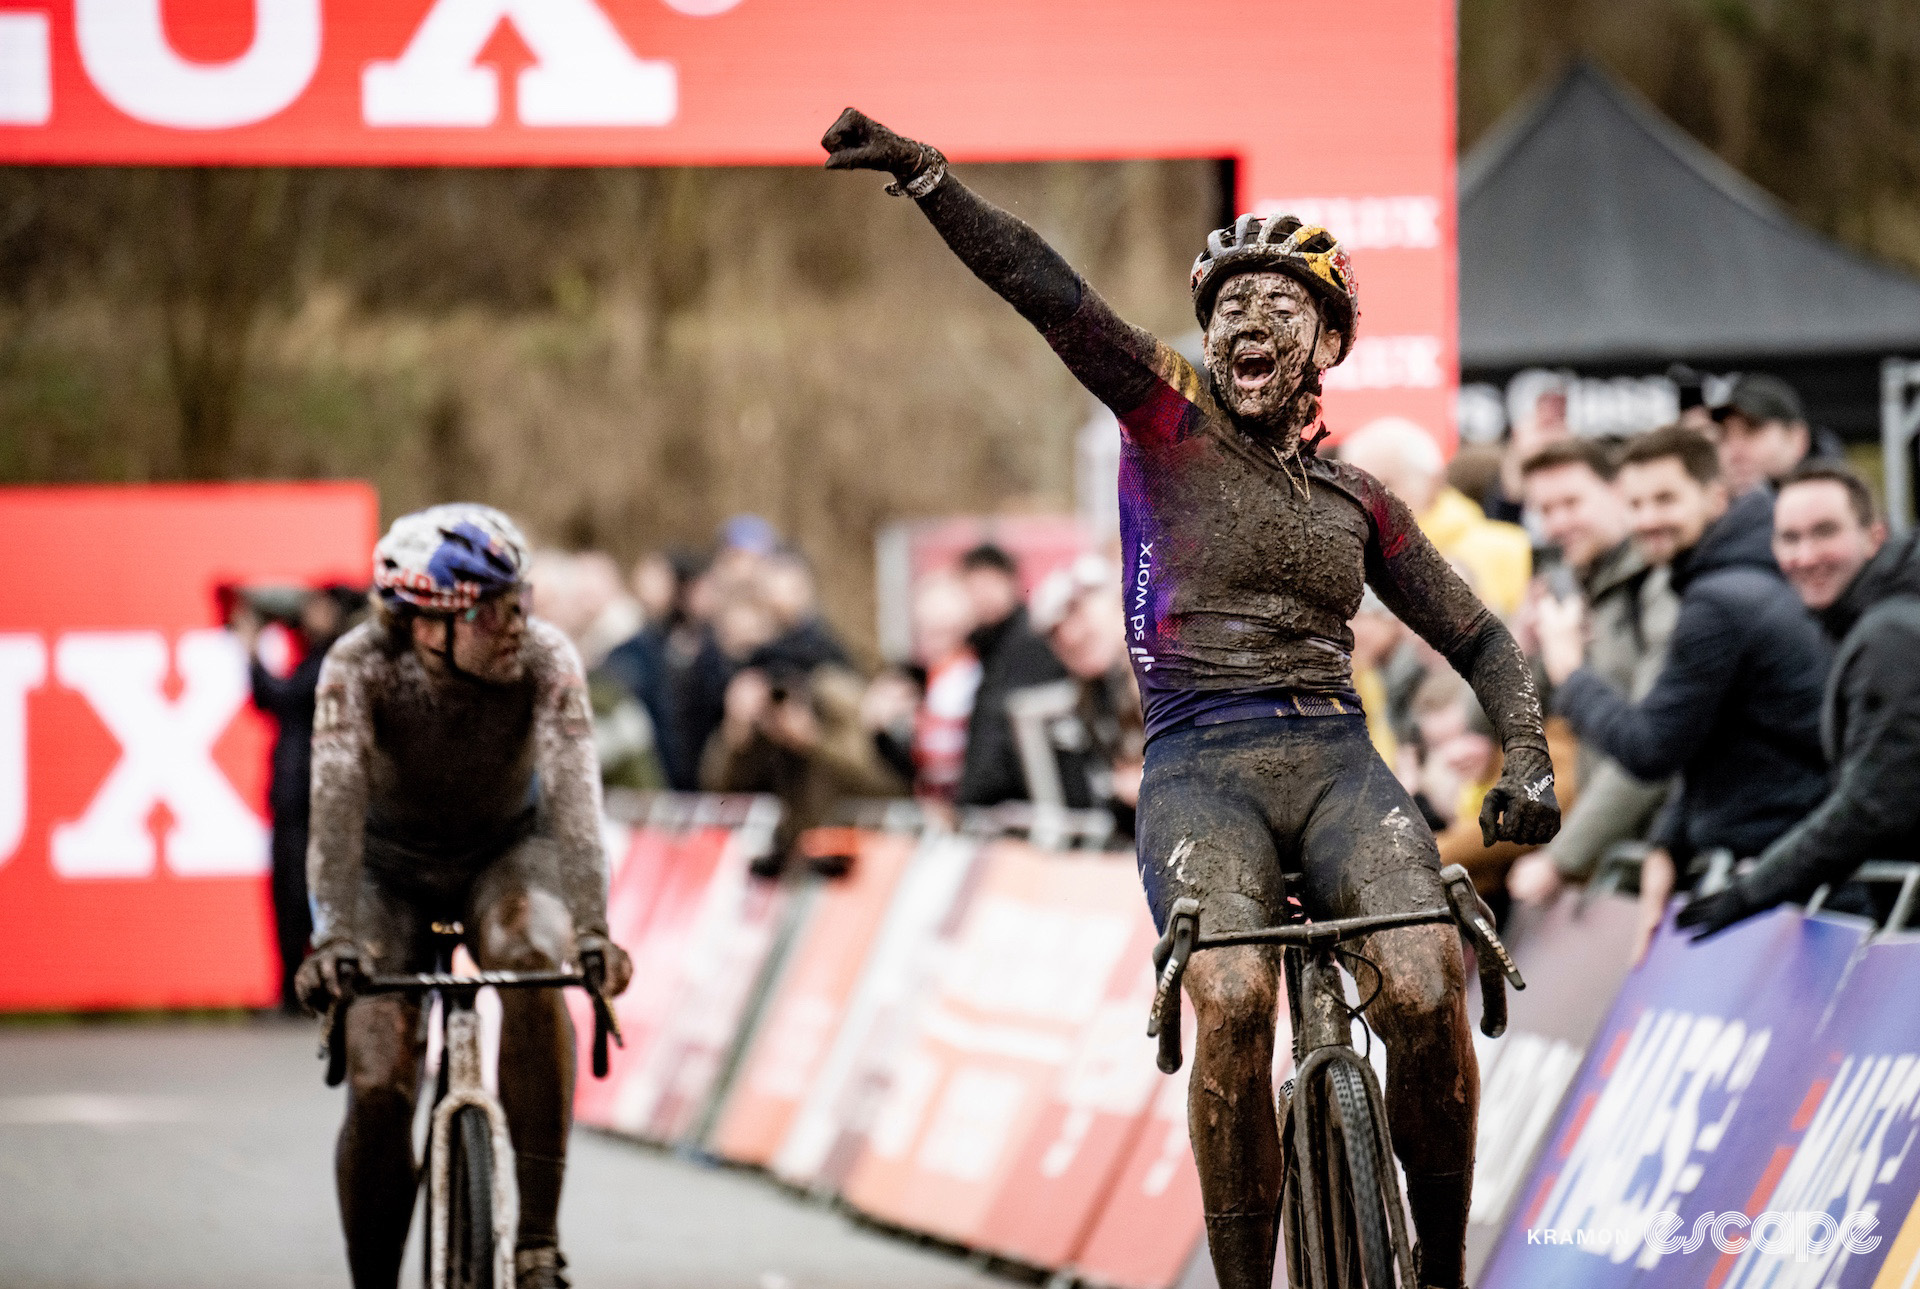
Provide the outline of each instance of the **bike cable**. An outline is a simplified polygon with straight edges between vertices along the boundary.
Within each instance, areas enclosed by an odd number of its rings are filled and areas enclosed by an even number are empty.
[[[1373,990],[1354,1006],[1348,1008],[1349,1028],[1354,1020],[1359,1020],[1367,1038],[1363,1059],[1370,1060],[1374,1032],[1363,1014],[1378,997],[1384,986],[1384,975],[1377,964],[1362,954],[1336,946],[1333,951],[1337,959],[1348,963],[1349,974],[1353,974],[1357,986],[1359,982],[1351,964],[1356,963],[1364,964],[1373,975]]]

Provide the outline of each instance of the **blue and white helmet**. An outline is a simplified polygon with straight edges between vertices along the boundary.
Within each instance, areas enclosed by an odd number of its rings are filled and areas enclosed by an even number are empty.
[[[397,518],[374,551],[374,585],[388,603],[400,602],[431,613],[458,613],[489,597],[517,588],[525,578],[529,556],[527,542],[516,525],[502,511],[477,503],[450,503],[431,507]]]

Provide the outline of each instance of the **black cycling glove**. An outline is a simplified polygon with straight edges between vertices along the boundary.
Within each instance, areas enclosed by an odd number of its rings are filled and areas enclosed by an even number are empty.
[[[1698,942],[1722,931],[1770,906],[1761,904],[1748,895],[1741,884],[1735,881],[1713,895],[1696,895],[1676,914],[1676,925],[1681,928],[1696,928],[1691,940]]]

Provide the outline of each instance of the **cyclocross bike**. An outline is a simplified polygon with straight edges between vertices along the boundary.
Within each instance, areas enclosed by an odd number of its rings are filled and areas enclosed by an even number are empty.
[[[422,1172],[428,1195],[427,1256],[422,1260],[426,1289],[509,1289],[515,1282],[514,1258],[519,1214],[512,1145],[504,1108],[483,1082],[480,1027],[475,1001],[480,989],[583,988],[590,997],[596,1017],[591,1066],[596,1079],[608,1074],[608,1042],[622,1043],[618,1025],[604,992],[605,962],[598,953],[582,954],[581,971],[452,973],[452,957],[465,932],[460,922],[434,922],[435,970],[427,973],[366,975],[357,971],[342,971],[342,994],[328,1011],[322,1054],[328,1062],[326,1084],[337,1087],[346,1076],[346,1011],[353,997],[385,993],[439,997],[441,1056]]]
[[[1181,979],[1192,952],[1235,945],[1282,945],[1296,1071],[1278,1093],[1286,1171],[1281,1202],[1289,1284],[1299,1289],[1383,1289],[1415,1285],[1395,1162],[1390,1152],[1383,1099],[1372,1067],[1352,1046],[1352,1025],[1379,991],[1378,966],[1340,945],[1382,930],[1453,921],[1474,947],[1481,985],[1483,1034],[1497,1038],[1507,1025],[1503,980],[1524,989],[1522,977],[1494,931],[1493,918],[1462,866],[1449,865],[1442,870],[1448,905],[1409,913],[1310,922],[1292,899],[1293,918],[1281,926],[1199,936],[1201,904],[1192,898],[1177,901],[1153,957],[1159,974],[1147,1033],[1160,1039],[1158,1067],[1171,1074],[1181,1066]],[[1351,968],[1363,964],[1373,973],[1372,990],[1350,1007],[1338,967],[1342,960]],[[1290,895],[1298,879],[1288,875]]]

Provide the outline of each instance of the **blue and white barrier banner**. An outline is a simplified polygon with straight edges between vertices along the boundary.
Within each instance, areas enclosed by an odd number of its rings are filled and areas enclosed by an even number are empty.
[[[1491,1289],[1538,1286],[1704,1285],[1720,1253],[1710,1243],[1719,1215],[1745,1213],[1767,1171],[1775,1143],[1792,1130],[1804,1099],[1812,1039],[1866,935],[1865,923],[1776,910],[1696,946],[1667,922],[1643,963],[1627,980],[1585,1061],[1483,1279]],[[1704,1244],[1685,1251],[1697,1217],[1710,1212]]]

